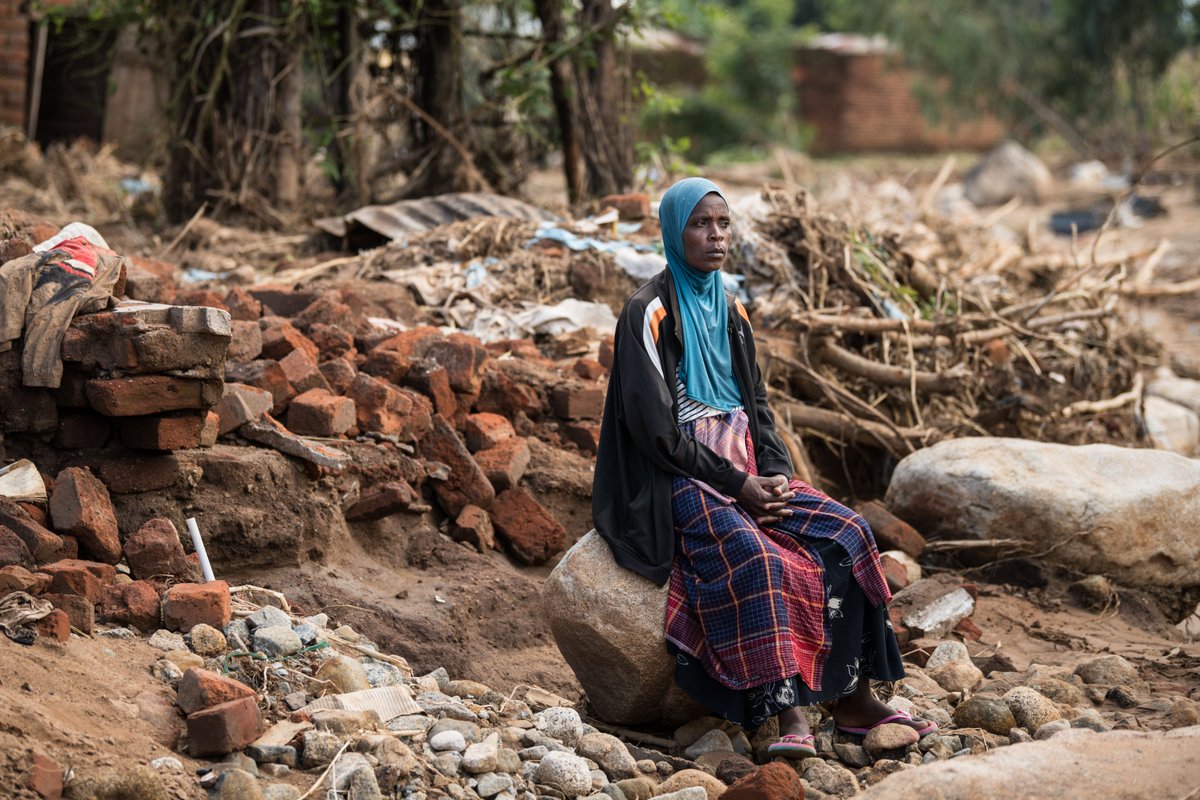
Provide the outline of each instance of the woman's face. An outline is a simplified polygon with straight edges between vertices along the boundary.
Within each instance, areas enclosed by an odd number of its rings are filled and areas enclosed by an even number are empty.
[[[681,235],[685,261],[690,267],[703,272],[714,272],[720,269],[727,255],[731,236],[730,231],[731,221],[727,204],[718,194],[711,193],[704,196],[694,208]]]

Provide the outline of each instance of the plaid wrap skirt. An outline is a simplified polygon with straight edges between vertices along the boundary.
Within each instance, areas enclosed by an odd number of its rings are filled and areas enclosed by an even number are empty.
[[[860,516],[801,481],[792,481],[791,516],[763,529],[730,498],[694,479],[677,477],[674,484],[673,511],[678,545],[668,593],[665,637],[680,663],[679,684],[703,702],[712,694],[744,693],[747,698],[764,695],[793,697],[795,706],[838,697],[849,683],[839,677],[848,671],[891,681],[904,675],[885,607],[890,597],[871,530]],[[757,473],[745,415],[739,411],[686,423],[683,430],[752,475]],[[831,651],[848,663],[826,681],[825,671]],[[711,680],[713,691],[698,691],[697,667]]]

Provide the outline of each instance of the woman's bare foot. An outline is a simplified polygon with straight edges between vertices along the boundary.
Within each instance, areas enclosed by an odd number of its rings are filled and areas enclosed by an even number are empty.
[[[897,712],[877,698],[871,690],[867,679],[862,679],[853,693],[838,699],[832,709],[832,715],[836,724],[845,727],[866,728]],[[908,726],[920,731],[928,727],[930,723],[926,720],[919,718],[908,720],[900,718],[892,722]]]

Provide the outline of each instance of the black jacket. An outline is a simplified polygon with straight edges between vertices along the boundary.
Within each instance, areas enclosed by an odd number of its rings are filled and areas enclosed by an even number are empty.
[[[675,538],[671,506],[673,476],[692,476],[727,495],[737,496],[748,475],[678,429],[675,370],[682,355],[682,336],[675,323],[679,316],[674,286],[666,269],[638,289],[627,302],[619,318],[615,334],[614,355],[601,429],[593,488],[592,510],[595,527],[608,543],[617,562],[661,585],[668,580],[675,551]],[[729,297],[728,322],[733,367],[749,422],[759,475],[793,475],[787,449],[776,432],[774,418],[766,403],[766,391],[757,362],[752,329],[739,302]]]

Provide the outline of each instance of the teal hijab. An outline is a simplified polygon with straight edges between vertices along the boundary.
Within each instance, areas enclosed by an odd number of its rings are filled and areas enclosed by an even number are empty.
[[[720,270],[709,273],[691,268],[685,261],[682,234],[693,209],[706,194],[714,193],[725,199],[715,183],[702,178],[687,178],[671,186],[661,200],[659,214],[668,267],[676,289],[684,351],[679,371],[689,398],[724,411],[730,411],[742,405],[742,398],[733,372],[728,333],[728,307]]]

